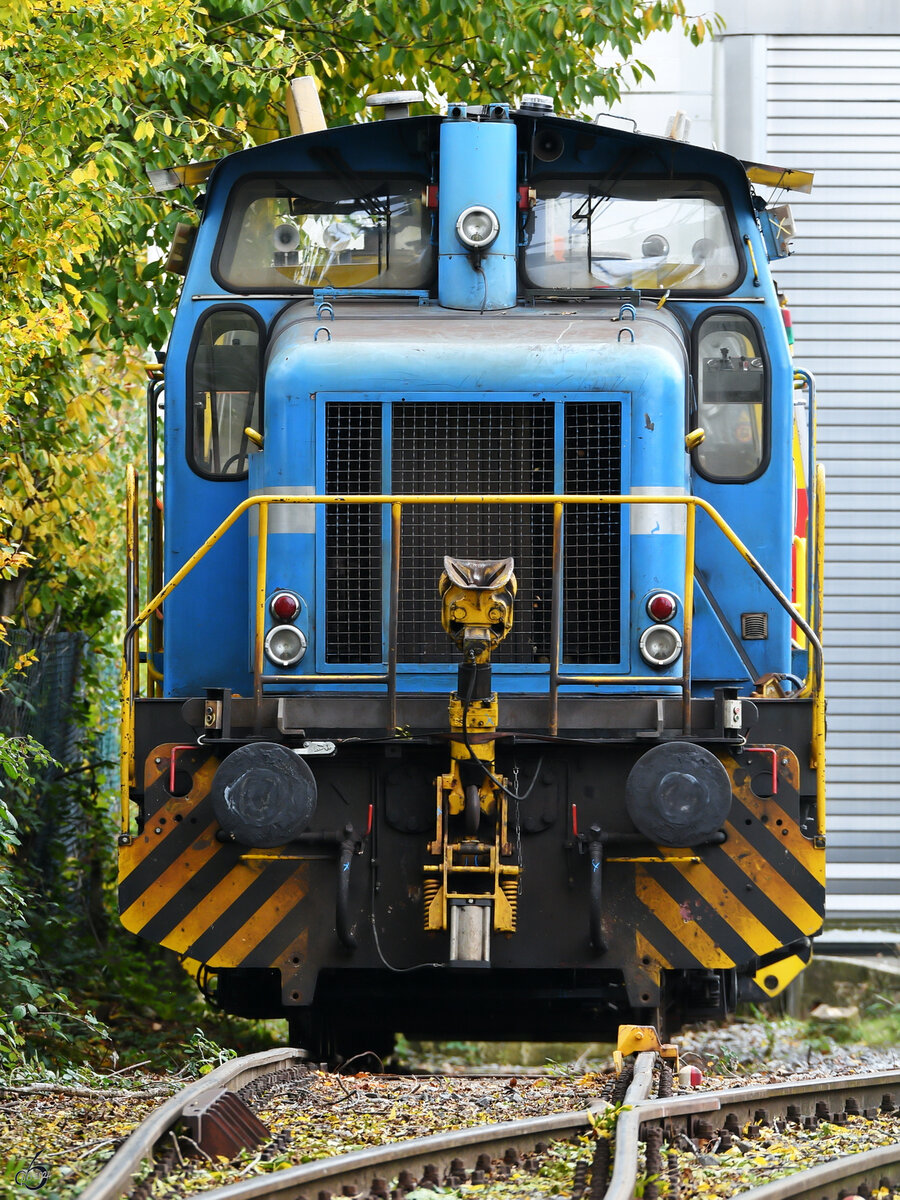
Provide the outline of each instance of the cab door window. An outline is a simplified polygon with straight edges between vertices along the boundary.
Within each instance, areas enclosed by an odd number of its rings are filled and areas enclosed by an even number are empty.
[[[730,312],[712,314],[703,321],[696,336],[698,397],[696,426],[704,430],[705,437],[695,451],[695,462],[703,476],[716,481],[743,481],[754,477],[763,469],[767,448],[767,407],[768,373],[757,328],[747,316]]]
[[[233,479],[247,474],[250,443],[246,429],[260,429],[261,340],[259,323],[255,314],[247,310],[218,309],[212,311],[203,322],[195,342],[188,371],[189,419],[188,457],[192,467],[200,474],[211,479]]]

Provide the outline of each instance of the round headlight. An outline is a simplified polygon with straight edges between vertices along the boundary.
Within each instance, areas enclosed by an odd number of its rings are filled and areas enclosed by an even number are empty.
[[[264,647],[266,656],[274,664],[280,667],[287,668],[296,665],[306,652],[307,644],[306,638],[302,631],[291,625],[280,625],[271,629],[266,637]]]
[[[491,245],[499,234],[500,227],[498,217],[491,209],[481,206],[472,206],[460,213],[456,225],[457,235],[462,243],[470,249],[483,249]]]
[[[682,648],[682,638],[676,629],[666,625],[654,625],[645,630],[640,639],[639,647],[641,654],[647,663],[654,667],[661,668],[669,665],[680,655]]]

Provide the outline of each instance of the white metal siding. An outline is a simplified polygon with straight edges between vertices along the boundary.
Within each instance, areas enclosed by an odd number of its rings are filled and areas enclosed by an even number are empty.
[[[895,697],[900,666],[900,497],[900,415],[895,394],[900,365],[900,295],[900,36],[776,36],[766,38],[765,161],[815,170],[817,179],[811,196],[789,196],[798,223],[797,256],[777,268],[794,313],[797,363],[813,371],[819,386],[819,452],[827,471],[828,493],[825,629],[827,650],[829,834],[828,917],[900,918],[900,775]]]

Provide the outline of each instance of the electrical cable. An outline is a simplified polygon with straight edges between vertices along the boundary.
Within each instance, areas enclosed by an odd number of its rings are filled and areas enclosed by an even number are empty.
[[[375,917],[375,902],[376,892],[375,881],[374,826],[370,841],[371,850],[370,859],[371,886],[370,893],[370,920],[375,948],[377,955],[384,967],[393,973],[406,973],[422,969],[435,968],[444,968],[448,964],[432,962],[416,964],[406,967],[397,967],[388,962],[382,950],[379,940]]]
[[[382,951],[378,937],[373,906],[371,913],[371,924],[374,942],[378,957],[386,969],[393,973],[406,973],[422,969],[437,968],[444,968],[448,964],[434,962],[417,964],[407,967],[397,967],[388,962]]]
[[[480,262],[475,267],[476,272],[481,275],[483,286],[483,298],[480,313],[481,316],[486,309],[488,296],[488,288],[486,276],[483,268]]]
[[[803,687],[804,682],[797,674],[786,673],[781,674],[779,682],[786,680],[790,681],[798,691]]]
[[[211,1007],[218,1009],[222,1007],[210,983],[211,977],[215,977],[218,972],[212,971],[206,962],[199,964],[194,976],[195,983],[204,998]],[[178,961],[183,964],[186,954],[181,954]]]
[[[466,695],[463,699],[463,740],[471,761],[477,764],[489,780],[510,799],[517,802],[525,801],[533,790],[538,779],[543,762],[543,755],[539,760],[532,780],[525,792],[521,794],[517,794],[505,786],[489,769],[484,762],[475,755],[469,739],[468,724],[468,712],[473,696],[476,674],[474,668],[471,672]],[[474,655],[470,660],[470,665],[475,668]]]
[[[468,726],[468,712],[473,696],[476,674],[472,669],[466,695],[463,699],[463,740],[470,757],[482,770],[487,778],[510,799],[518,803],[528,798],[537,782],[543,763],[543,756],[539,759],[532,781],[523,793],[517,794],[505,786],[487,767],[484,762],[475,756],[469,739]],[[393,973],[406,973],[423,969],[436,968],[441,970],[448,964],[432,962],[416,964],[408,967],[397,967],[388,962],[381,948],[375,918],[375,874],[372,870],[372,877],[370,911],[370,921],[376,953],[383,966]],[[521,854],[521,839],[519,819],[519,811],[517,806],[516,811],[516,830],[520,856]]]

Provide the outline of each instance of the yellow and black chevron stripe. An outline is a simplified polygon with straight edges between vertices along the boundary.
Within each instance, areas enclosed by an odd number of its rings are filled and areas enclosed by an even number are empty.
[[[753,792],[747,770],[729,757],[722,759],[732,780],[733,802],[723,845],[704,848],[699,861],[691,861],[692,851],[660,848],[661,861],[635,865],[635,892],[639,903],[635,943],[636,960],[653,971],[660,969],[684,968],[729,969],[772,954],[820,930],[824,913],[825,853],[802,834],[797,821],[799,768],[795,754],[785,747],[778,747],[778,792],[762,799]],[[779,992],[802,968],[805,962],[793,954],[759,971],[757,981],[770,996]]]
[[[275,967],[290,976],[290,967],[306,958],[308,916],[300,917],[309,889],[308,862],[299,857],[284,857],[275,852],[249,853],[232,844],[218,842],[209,789],[219,760],[205,747],[179,751],[178,766],[192,775],[191,791],[183,797],[172,796],[166,787],[173,745],[163,744],[149,754],[145,769],[145,821],[143,831],[119,852],[119,903],[122,922],[130,931],[216,969],[231,967]]]

